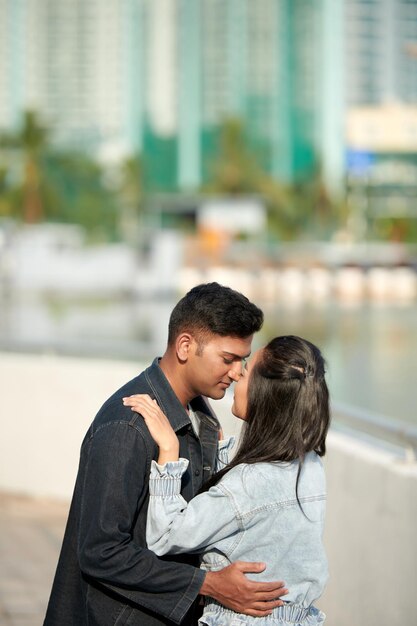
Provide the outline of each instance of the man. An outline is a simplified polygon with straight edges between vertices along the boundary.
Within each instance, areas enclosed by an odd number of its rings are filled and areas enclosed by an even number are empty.
[[[168,417],[180,440],[180,455],[191,462],[182,482],[182,495],[187,500],[192,498],[211,474],[215,465],[220,425],[202,396],[220,400],[232,382],[239,379],[245,358],[249,356],[253,334],[259,330],[263,321],[263,313],[242,294],[214,283],[194,287],[175,307],[170,318],[166,353],[137,377],[125,385],[107,400],[96,416],[82,444],[79,470],[60,557],[45,620],[45,626],[124,625],[152,626],[174,624],[189,625],[197,622],[197,599],[199,594],[211,596],[229,608],[252,615],[264,615],[283,602],[278,598],[286,592],[283,582],[261,583],[250,581],[244,572],[261,572],[266,565],[254,563],[235,563],[217,572],[206,573],[200,570],[195,556],[159,558],[146,548],[146,523],[150,462],[158,457],[158,450],[142,418],[123,405],[123,396],[146,393],[156,400]]]

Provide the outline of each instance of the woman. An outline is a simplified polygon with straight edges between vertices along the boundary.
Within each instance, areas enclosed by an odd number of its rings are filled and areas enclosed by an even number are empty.
[[[278,575],[284,579],[289,590],[284,606],[277,607],[269,617],[251,617],[236,613],[208,599],[200,623],[212,626],[253,624],[257,626],[290,625],[315,626],[324,622],[325,616],[312,605],[321,594],[327,579],[327,563],[322,541],[325,506],[325,477],[320,457],[325,454],[325,440],[329,425],[329,397],[324,375],[324,360],[318,348],[306,340],[293,336],[276,338],[256,352],[235,387],[232,413],[245,421],[239,447],[233,459],[209,480],[204,491],[187,504],[180,494],[181,479],[189,462],[178,458],[178,440],[168,421],[155,402],[146,396],[134,396],[123,401],[134,410],[142,414],[159,448],[158,463],[153,462],[150,479],[150,497],[147,531],[148,547],[159,555],[195,552],[202,554],[202,567],[208,570],[219,569],[236,560],[264,561],[268,568],[257,579],[271,580]],[[222,450],[229,446],[220,444]]]

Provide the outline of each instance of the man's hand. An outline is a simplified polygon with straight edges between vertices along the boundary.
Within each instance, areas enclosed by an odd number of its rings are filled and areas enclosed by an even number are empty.
[[[208,572],[200,592],[203,595],[212,597],[221,604],[236,612],[258,617],[269,615],[275,607],[281,606],[283,602],[279,598],[288,593],[284,582],[256,582],[246,578],[245,573],[259,573],[265,570],[266,565],[262,563],[254,563],[238,561],[221,570],[214,572]]]

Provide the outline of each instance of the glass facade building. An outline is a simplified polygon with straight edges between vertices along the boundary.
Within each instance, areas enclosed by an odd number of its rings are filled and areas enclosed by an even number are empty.
[[[34,108],[52,129],[54,138],[60,145],[82,148],[108,159],[139,152],[144,154],[149,187],[164,190],[196,190],[207,180],[218,145],[221,123],[230,117],[241,120],[248,142],[263,169],[282,182],[293,182],[320,173],[329,188],[342,185],[344,168],[344,119],[349,107],[395,101],[410,104],[417,102],[417,1],[409,0],[89,0],[0,0],[0,129],[16,128],[23,109]]]
[[[0,0],[0,128],[11,129],[18,126],[23,109],[32,109],[39,113],[41,119],[53,129],[53,137],[59,145],[99,152],[103,147],[114,152],[137,149],[138,125],[140,121],[140,82],[132,67],[138,68],[140,31],[140,4],[135,0],[114,1],[85,0]]]
[[[162,0],[142,0],[147,34],[146,49],[151,52],[143,71],[149,77],[148,84],[158,82],[156,76],[166,74],[165,97],[159,109],[150,106],[145,112],[145,153],[157,156],[150,169],[155,172],[167,162],[170,174],[164,177],[167,185],[184,189],[195,189],[206,179],[217,144],[219,129],[224,119],[235,118],[242,122],[250,146],[256,154],[263,169],[282,181],[289,182],[311,175],[320,165],[322,149],[322,131],[326,121],[323,112],[323,82],[327,66],[323,63],[324,57],[325,1],[258,0],[254,2],[247,0],[180,0],[168,4]],[[160,31],[152,27],[158,17],[161,25],[163,12],[170,12],[168,41],[171,45],[158,46]]]
[[[345,0],[344,20],[345,24],[346,95],[347,104],[351,106],[383,104],[390,102],[401,102],[405,104],[417,104],[417,2],[413,0]]]

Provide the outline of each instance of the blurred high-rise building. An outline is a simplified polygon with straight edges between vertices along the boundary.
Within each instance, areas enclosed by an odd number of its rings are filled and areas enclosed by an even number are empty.
[[[334,34],[340,30],[340,1],[278,0],[175,0],[142,0],[147,34],[144,72],[150,95],[146,100],[144,122],[145,153],[151,158],[150,172],[159,172],[167,186],[191,189],[198,187],[209,172],[218,142],[220,124],[228,118],[239,118],[243,125],[250,145],[264,168],[281,181],[290,182],[307,177],[322,167],[326,170],[327,163],[341,163],[341,111],[340,90],[330,89],[333,67],[326,61],[329,45],[328,28],[332,29],[328,15],[339,20]],[[341,61],[341,37],[336,41],[340,53],[333,47],[331,59]]]
[[[82,148],[97,152],[104,148],[124,152],[136,149],[137,126],[140,122],[140,96],[138,75],[132,75],[132,67],[138,68],[140,29],[142,22],[140,15],[140,3],[136,0],[88,0],[0,0],[0,127],[11,129],[17,126],[24,108],[35,110],[45,122],[52,127],[55,141],[62,146]]]
[[[220,126],[226,118],[240,118],[249,143],[264,169],[283,182],[302,180],[320,172],[329,188],[340,188],[344,177],[345,115],[351,106],[392,102],[417,103],[417,4],[416,0],[153,0],[0,0],[0,128],[16,128],[23,109],[34,108],[52,128],[54,140],[63,146],[81,147],[105,158],[142,151],[150,186],[161,189],[195,190],[207,179],[218,144]]]
[[[413,0],[345,0],[345,98],[346,104],[344,141],[346,154],[345,170],[347,198],[356,238],[367,237],[369,233],[384,230],[385,236],[398,240],[405,236],[411,218],[416,219],[417,213],[415,199],[417,195],[417,2]]]
[[[400,102],[406,104],[417,104],[417,0],[345,0],[346,90],[346,101],[348,105],[373,105]]]
[[[325,2],[258,0],[89,0],[0,0],[0,88],[0,128],[17,127],[23,109],[34,108],[53,129],[53,138],[59,145],[82,148],[108,155],[143,150],[149,158],[148,172],[157,187],[197,189],[209,169],[221,122],[230,117],[240,118],[246,129],[252,148],[256,149],[264,167],[274,175],[286,181],[309,174],[317,165],[323,119],[320,93],[323,68],[323,9]]]

